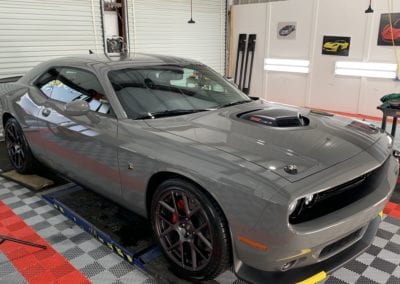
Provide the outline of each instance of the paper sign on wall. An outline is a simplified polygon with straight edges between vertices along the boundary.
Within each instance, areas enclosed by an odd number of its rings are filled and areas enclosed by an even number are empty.
[[[379,26],[378,39],[378,45],[385,46],[389,45],[393,45],[400,46],[400,13],[393,13],[391,14],[381,14],[380,27]]]
[[[351,38],[350,37],[328,36],[324,36],[323,41],[322,50],[322,54],[328,55],[343,56],[349,56]]]
[[[297,23],[295,22],[279,22],[277,28],[277,38],[280,39],[285,39],[292,40],[296,39],[296,35]]]

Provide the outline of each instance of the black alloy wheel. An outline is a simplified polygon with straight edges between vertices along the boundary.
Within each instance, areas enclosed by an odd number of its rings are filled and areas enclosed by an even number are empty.
[[[170,261],[173,269],[178,276],[194,280],[205,280],[214,278],[219,274],[225,270],[230,262],[230,246],[227,227],[224,220],[222,213],[216,204],[207,197],[194,185],[186,181],[178,179],[173,179],[165,182],[160,185],[157,190],[152,201],[151,218],[154,232],[159,243],[165,255]]]
[[[9,158],[11,163],[15,169],[18,173],[25,174],[33,172],[35,165],[35,160],[30,149],[22,130],[19,124],[14,118],[9,118],[6,123],[4,128],[5,138],[5,142]]]

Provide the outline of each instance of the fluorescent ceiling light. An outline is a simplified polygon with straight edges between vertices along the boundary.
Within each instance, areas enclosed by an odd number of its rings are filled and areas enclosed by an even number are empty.
[[[310,61],[306,60],[286,59],[266,58],[264,62],[264,70],[269,71],[283,72],[298,73],[309,73],[309,69]]]
[[[335,69],[335,75],[352,76],[363,77],[378,78],[382,78],[395,79],[397,76],[396,71],[397,73],[397,64],[381,63],[359,62],[336,62]]]
[[[309,67],[310,63],[310,61],[306,60],[285,59],[266,58],[265,60],[265,64],[268,65],[281,65],[292,66],[296,66]]]
[[[287,72],[296,73],[309,73],[309,68],[307,67],[286,66],[276,65],[265,65],[264,69],[267,71]]]

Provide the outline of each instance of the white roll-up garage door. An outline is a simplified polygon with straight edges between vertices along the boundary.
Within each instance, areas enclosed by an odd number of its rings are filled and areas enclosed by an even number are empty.
[[[225,67],[225,34],[226,0],[193,0],[193,18],[196,24],[187,24],[190,17],[190,0],[128,0],[128,16],[130,40],[130,50],[132,51],[180,56],[198,60],[210,66],[220,73],[224,73]]]
[[[77,54],[87,54],[89,49],[99,54],[103,53],[102,25],[101,18],[100,0],[22,0],[4,1],[0,0],[0,78],[23,74],[37,64],[52,58]],[[131,51],[171,55],[192,58],[209,65],[219,72],[224,74],[225,66],[225,22],[226,0],[193,0],[193,19],[197,22],[193,24],[187,23],[190,18],[190,0],[126,0],[128,5],[127,14],[129,41],[129,46]]]
[[[100,1],[96,0],[18,0],[6,1],[0,0],[0,78],[9,76],[20,75],[39,63],[52,58],[76,54],[88,54],[89,48],[97,53],[103,53],[103,44],[101,26]]]

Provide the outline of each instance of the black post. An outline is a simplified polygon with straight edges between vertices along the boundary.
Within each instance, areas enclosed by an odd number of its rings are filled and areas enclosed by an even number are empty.
[[[5,240],[17,243],[24,245],[35,247],[43,249],[47,249],[47,247],[43,245],[37,244],[30,242],[18,239],[3,235],[0,235],[0,244],[4,243]]]
[[[256,34],[250,34],[249,37],[247,47],[246,59],[245,66],[245,71],[243,81],[243,92],[248,95],[250,91],[251,80],[252,76],[252,72],[254,60],[256,43]],[[247,70],[249,70],[249,75],[247,80],[247,78]],[[249,64],[249,58],[251,53],[250,67]]]
[[[239,64],[240,66],[240,72],[242,72],[244,61],[243,63],[245,49],[246,47],[246,42],[247,34],[239,34],[238,45],[237,53],[237,57],[235,71],[234,80],[235,84],[239,86],[240,89],[241,81],[241,73],[239,81],[237,80],[238,74]]]

